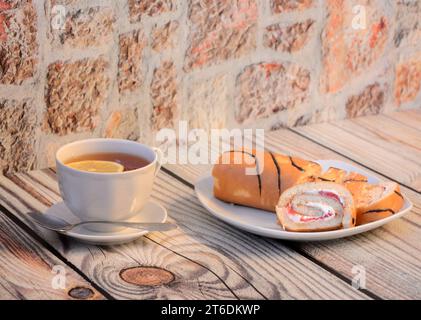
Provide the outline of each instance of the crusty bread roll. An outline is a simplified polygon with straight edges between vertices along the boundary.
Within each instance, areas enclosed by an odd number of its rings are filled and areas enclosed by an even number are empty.
[[[364,182],[350,182],[345,184],[345,185],[354,197],[357,213],[357,225],[365,224],[374,221],[385,218],[394,214],[402,208],[404,201],[398,184],[394,182],[385,182],[377,184],[371,184]]]
[[[356,220],[356,213],[353,199],[351,194],[343,185],[332,182],[310,182],[294,186],[285,191],[281,196],[276,208],[276,212],[280,223],[284,230],[298,232],[309,232],[326,231],[354,227]]]
[[[305,180],[304,178],[308,176],[318,176],[321,171],[321,167],[316,163],[297,158],[269,152],[256,152],[256,150],[234,150],[223,153],[219,158],[218,163],[214,165],[212,173],[214,180],[214,196],[217,198],[226,202],[248,206],[265,210],[275,212],[275,207],[282,192],[295,184]],[[260,174],[246,175],[246,167],[250,170],[254,168],[262,170]],[[237,164],[238,159],[240,163]]]

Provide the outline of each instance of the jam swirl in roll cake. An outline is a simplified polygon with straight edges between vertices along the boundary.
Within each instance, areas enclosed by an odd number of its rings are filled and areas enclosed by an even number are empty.
[[[298,232],[311,232],[326,231],[354,227],[356,222],[356,213],[353,198],[350,192],[343,186],[337,183],[331,182],[310,182],[294,186],[284,192],[280,198],[276,210],[279,221],[284,230]]]

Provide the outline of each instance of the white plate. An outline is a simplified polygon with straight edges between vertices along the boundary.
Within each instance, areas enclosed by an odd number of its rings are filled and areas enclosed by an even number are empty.
[[[389,217],[363,225],[352,228],[332,231],[320,232],[296,232],[284,231],[277,222],[276,214],[261,210],[238,205],[229,204],[219,200],[213,196],[213,180],[211,175],[207,174],[196,181],[195,186],[196,195],[203,206],[211,212],[216,217],[234,226],[249,232],[259,235],[274,238],[298,241],[315,241],[336,239],[354,235],[374,229],[401,217],[407,213],[412,209],[412,204],[404,194],[404,207],[397,213]],[[368,177],[368,182],[373,183],[379,182],[380,180],[364,171],[345,162],[334,160],[318,160],[324,171],[330,167],[334,167],[363,174]]]
[[[126,243],[134,240],[148,233],[149,231],[133,229],[131,228],[123,228],[116,232],[96,232],[86,228],[82,226],[74,228],[70,231],[60,233],[86,243],[98,245],[113,245]],[[134,222],[146,222],[161,223],[166,221],[167,216],[167,212],[165,208],[159,204],[151,201],[149,201],[145,206],[141,212],[130,220]],[[79,221],[79,220],[67,207],[63,202],[59,202],[48,209],[44,214],[49,215],[57,216],[71,223]]]

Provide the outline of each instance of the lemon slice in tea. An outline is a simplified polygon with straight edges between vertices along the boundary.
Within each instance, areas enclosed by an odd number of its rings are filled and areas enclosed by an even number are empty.
[[[82,161],[74,162],[66,164],[68,166],[74,169],[82,171],[94,172],[103,173],[110,173],[123,172],[124,170],[124,166],[116,162],[110,161],[88,160],[84,160],[86,161]]]

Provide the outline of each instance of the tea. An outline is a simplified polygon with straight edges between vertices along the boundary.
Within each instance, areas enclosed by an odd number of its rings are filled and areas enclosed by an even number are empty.
[[[151,162],[139,156],[123,153],[96,153],[94,154],[87,154],[75,157],[67,161],[66,160],[66,164],[83,161],[108,161],[115,162],[120,164],[124,167],[124,171],[129,171],[138,169],[144,167]]]

